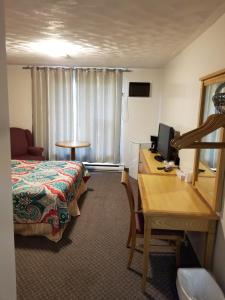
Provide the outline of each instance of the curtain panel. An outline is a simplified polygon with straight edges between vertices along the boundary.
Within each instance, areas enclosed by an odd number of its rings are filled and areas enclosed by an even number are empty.
[[[46,158],[53,160],[58,159],[69,159],[70,152],[66,149],[61,149],[54,146],[57,141],[69,141],[74,140],[91,142],[91,148],[79,149],[76,153],[76,158],[81,161],[119,163],[120,159],[121,112],[122,92],[122,70],[94,69],[79,69],[47,68],[32,68],[33,130],[36,144],[42,146],[45,150]]]
[[[121,113],[122,91],[122,71],[118,70],[113,70],[77,69],[76,74],[76,127],[77,139],[82,141],[83,140],[88,141],[92,144],[90,150],[86,149],[82,149],[78,155],[78,159],[93,162],[99,162],[103,163],[107,162],[116,163],[120,163],[120,146],[121,124]]]
[[[33,129],[35,144],[44,147],[46,158],[51,160],[62,159],[69,159],[70,152],[66,149],[62,149],[55,147],[55,142],[60,141],[73,140],[75,131],[74,124],[75,124],[74,113],[74,98],[75,94],[74,83],[75,71],[70,69],[65,69],[59,68],[55,69],[51,68],[32,68],[32,93],[33,117],[32,115],[33,123]]]

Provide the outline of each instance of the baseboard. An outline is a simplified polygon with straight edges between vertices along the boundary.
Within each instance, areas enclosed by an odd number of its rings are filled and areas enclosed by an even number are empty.
[[[124,170],[124,165],[122,164],[118,164],[102,163],[93,163],[85,162],[83,163],[88,170],[95,171],[111,171],[120,172]]]

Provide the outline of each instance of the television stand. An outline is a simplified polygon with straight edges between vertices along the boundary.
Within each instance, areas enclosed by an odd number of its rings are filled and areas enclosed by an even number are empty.
[[[159,162],[163,162],[164,160],[162,156],[161,155],[157,155],[153,157],[155,158],[154,159],[158,161]]]

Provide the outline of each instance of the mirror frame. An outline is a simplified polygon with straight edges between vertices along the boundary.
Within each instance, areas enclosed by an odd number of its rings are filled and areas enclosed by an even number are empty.
[[[199,172],[198,172],[200,157],[200,153],[201,149],[196,149],[195,154],[193,173],[193,177],[192,184],[211,208],[214,211],[221,211],[221,201],[223,190],[224,173],[225,167],[225,149],[218,149],[217,168],[216,174],[213,194],[213,198],[211,199],[205,197],[205,193],[201,191],[198,187],[198,176]],[[200,104],[198,123],[199,127],[203,122],[204,113],[205,99],[206,91],[206,87],[212,84],[225,82],[225,69],[219,71],[200,78],[201,83]],[[220,132],[220,142],[225,142],[225,129],[221,127]]]

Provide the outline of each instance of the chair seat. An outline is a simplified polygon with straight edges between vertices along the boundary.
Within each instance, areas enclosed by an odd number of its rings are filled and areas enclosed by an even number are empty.
[[[173,236],[178,237],[176,236],[182,237],[184,233],[180,230],[175,230],[157,229],[152,229],[151,233],[152,233],[153,236],[157,236],[157,238],[160,238],[160,236],[168,236],[172,237]],[[139,234],[144,234],[144,216],[142,212],[136,212],[135,216],[136,222],[136,233]]]

